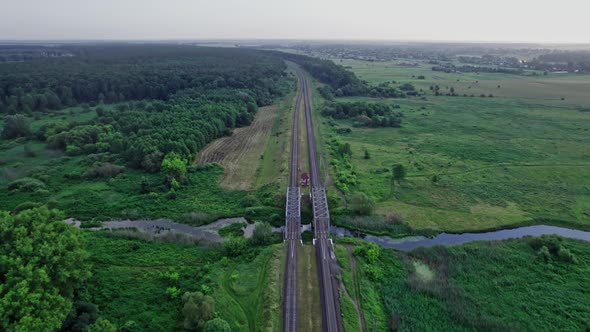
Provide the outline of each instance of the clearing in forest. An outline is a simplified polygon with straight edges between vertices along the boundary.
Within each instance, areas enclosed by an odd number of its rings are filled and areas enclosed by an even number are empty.
[[[259,108],[254,121],[249,126],[235,129],[231,136],[223,137],[212,142],[203,149],[198,156],[197,163],[200,164],[214,162],[221,164],[224,168],[224,174],[219,184],[226,189],[241,190],[252,190],[256,179],[255,175],[263,153],[270,135],[274,120],[278,112],[278,107],[274,105]]]

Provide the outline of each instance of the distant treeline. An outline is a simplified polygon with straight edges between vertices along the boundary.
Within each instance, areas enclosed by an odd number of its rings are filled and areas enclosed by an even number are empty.
[[[402,114],[398,112],[394,112],[392,106],[382,103],[356,102],[332,102],[325,107],[322,111],[322,115],[331,117],[335,119],[354,119],[354,126],[361,127],[365,126],[376,127],[400,127],[402,122]]]
[[[133,100],[152,99],[165,100],[178,91],[190,88],[201,88],[205,89],[220,88],[247,89],[251,91],[258,105],[267,105],[277,93],[277,80],[282,78],[285,67],[283,61],[259,51],[240,49],[226,49],[173,45],[104,45],[100,46],[72,46],[62,47],[62,51],[71,53],[73,57],[56,57],[40,58],[21,63],[0,64],[0,112],[9,113],[52,110],[83,103],[109,103]]]
[[[536,68],[550,71],[561,70],[572,72],[578,71],[579,72],[590,72],[590,51],[555,51],[550,53],[541,55],[529,63]]]
[[[355,74],[329,60],[289,53],[277,52],[273,52],[274,54],[299,65],[317,79],[328,86],[323,89],[322,94],[330,94],[333,96],[343,96],[362,95],[367,93],[368,87],[366,83],[357,78]]]
[[[521,69],[506,68],[500,67],[473,66],[464,65],[462,66],[456,66],[452,64],[440,64],[432,67],[432,71],[438,71],[447,73],[462,72],[476,72],[497,73],[501,73],[518,75],[522,75],[526,72]]]

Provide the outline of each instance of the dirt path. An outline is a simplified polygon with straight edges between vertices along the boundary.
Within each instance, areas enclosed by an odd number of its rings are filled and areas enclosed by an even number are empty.
[[[263,154],[270,135],[274,120],[278,113],[278,107],[273,105],[271,106],[261,107],[257,112],[254,120],[250,126],[235,129],[232,135],[220,138],[205,146],[196,159],[196,163],[200,164],[212,162],[216,162],[220,164],[224,167],[224,174],[220,181],[220,185],[226,189],[239,190],[252,190],[256,179],[255,174],[260,162],[261,155]]]
[[[362,313],[362,305],[360,299],[361,297],[360,288],[358,285],[358,280],[356,262],[352,253],[351,247],[347,246],[346,248],[351,268],[351,273],[352,283],[355,289],[353,290],[356,295],[356,299],[360,300],[358,301],[351,297],[343,282],[341,280],[341,284],[347,296],[353,304],[357,313],[357,317],[359,326],[359,331],[366,331],[364,317]]]
[[[268,279],[268,266],[273,257],[272,253],[265,257],[262,266],[258,275],[256,286],[257,291],[253,294],[249,294],[250,296],[257,295],[253,303],[248,301],[249,295],[244,296],[236,291],[233,286],[232,275],[235,269],[227,269],[223,277],[221,284],[224,290],[240,308],[247,320],[249,331],[253,332],[257,331],[256,318],[259,311],[263,309],[262,306],[265,305],[264,298],[265,291],[261,290],[266,288]]]

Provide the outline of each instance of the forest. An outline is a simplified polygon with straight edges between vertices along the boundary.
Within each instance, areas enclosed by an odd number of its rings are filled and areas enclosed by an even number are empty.
[[[110,103],[134,100],[150,99],[167,100],[175,93],[183,89],[196,88],[207,90],[223,88],[249,90],[259,105],[267,105],[278,92],[276,81],[282,77],[286,65],[278,58],[264,55],[259,51],[239,49],[229,49],[225,50],[172,45],[159,45],[155,47],[148,45],[109,44],[97,46],[67,46],[59,49],[72,53],[71,57],[55,57],[37,58],[26,61],[7,64],[0,66],[0,112],[11,114],[18,112],[47,111],[84,103]]]
[[[322,115],[336,119],[354,119],[354,126],[361,127],[365,126],[376,127],[400,127],[401,125],[403,113],[393,111],[394,106],[385,103],[365,102],[332,102],[325,107],[322,111]]]

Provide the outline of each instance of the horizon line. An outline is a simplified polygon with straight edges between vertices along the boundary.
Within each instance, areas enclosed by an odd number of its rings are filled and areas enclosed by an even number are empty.
[[[230,37],[212,38],[149,38],[144,38],[47,38],[30,38],[6,39],[0,38],[0,43],[13,42],[31,43],[40,42],[59,42],[63,43],[86,42],[213,42],[217,41],[230,42],[257,42],[261,41],[292,42],[353,42],[410,43],[434,43],[455,44],[459,43],[470,44],[511,44],[516,45],[520,44],[533,45],[581,45],[590,46],[590,42],[579,42],[531,41],[513,41],[491,40],[464,40],[442,39],[383,39],[377,38],[373,39],[351,38],[278,38],[262,37],[234,38]]]

